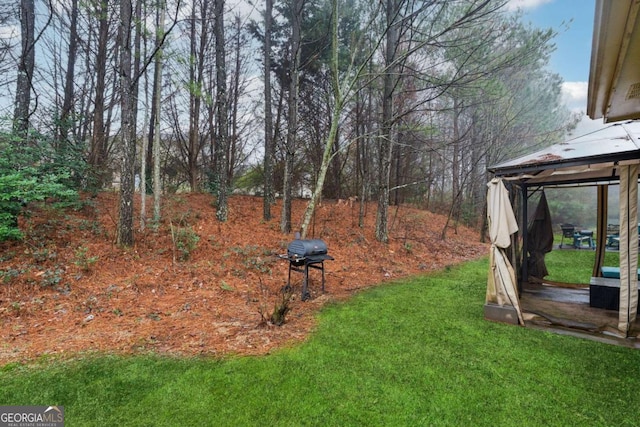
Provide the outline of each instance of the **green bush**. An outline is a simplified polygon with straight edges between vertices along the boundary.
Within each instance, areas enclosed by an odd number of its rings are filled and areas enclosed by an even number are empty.
[[[199,237],[195,231],[190,227],[177,227],[173,232],[173,238],[175,247],[178,253],[178,259],[181,261],[185,261],[189,259],[191,253],[196,247],[199,241]]]
[[[99,256],[88,256],[88,249],[86,246],[82,246],[77,248],[75,252],[74,264],[82,270],[86,272],[89,272],[94,264],[98,261]]]
[[[47,199],[54,203],[64,203],[77,199],[77,192],[69,186],[71,172],[58,165],[53,167],[54,162],[45,155],[46,151],[36,145],[27,144],[8,135],[0,135],[0,152],[4,154],[0,158],[0,241],[11,239],[20,239],[22,235],[18,227],[18,217],[29,203],[40,201]]]

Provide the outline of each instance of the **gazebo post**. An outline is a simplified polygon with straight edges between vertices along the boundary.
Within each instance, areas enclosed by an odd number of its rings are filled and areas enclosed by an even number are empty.
[[[529,197],[528,190],[528,186],[523,183],[522,186],[523,199],[522,214],[522,225],[521,229],[522,237],[522,251],[521,280],[518,281],[518,292],[522,293],[523,289],[523,285],[524,281],[528,281],[528,209],[528,201]]]

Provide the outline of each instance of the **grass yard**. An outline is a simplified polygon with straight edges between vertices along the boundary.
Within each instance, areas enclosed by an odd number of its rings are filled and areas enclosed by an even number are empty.
[[[567,283],[582,284],[588,285],[592,276],[592,272],[595,258],[595,251],[591,250],[555,249],[546,255],[545,260],[549,273],[548,280]],[[616,251],[605,251],[604,266],[619,266],[619,253]]]
[[[322,311],[317,330],[306,343],[265,357],[231,357],[221,360],[192,358],[176,359],[150,355],[131,357],[91,355],[70,361],[42,360],[35,366],[8,365],[0,369],[0,402],[4,405],[64,405],[67,426],[391,426],[634,426],[639,424],[640,388],[640,352],[581,339],[485,321],[483,315],[487,265],[486,259],[425,277],[382,286],[362,293],[345,303],[335,304]]]

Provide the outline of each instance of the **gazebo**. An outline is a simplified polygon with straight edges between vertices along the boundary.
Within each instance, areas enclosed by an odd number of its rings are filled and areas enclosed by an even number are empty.
[[[498,319],[521,323],[523,318],[520,311],[514,270],[501,260],[522,260],[517,251],[514,225],[515,217],[510,204],[497,204],[507,192],[503,182],[513,183],[521,192],[512,192],[527,200],[532,191],[551,185],[595,185],[598,189],[597,253],[593,273],[596,278],[600,273],[605,237],[604,228],[606,217],[606,198],[609,184],[619,183],[620,191],[620,303],[617,330],[626,337],[637,312],[637,263],[638,245],[637,208],[638,166],[640,162],[640,145],[630,122],[613,126],[600,131],[491,168],[497,177],[489,184],[488,203],[489,228],[492,240],[491,262],[492,268],[488,278],[486,315],[493,316]],[[635,0],[596,0],[586,115],[593,119],[602,118],[604,123],[640,119],[640,3]],[[528,233],[522,233],[522,245],[527,247]],[[523,263],[524,271],[521,276],[528,276],[527,263]],[[528,218],[525,211],[520,218]],[[499,307],[492,314],[491,307]]]
[[[595,258],[592,276],[597,278],[602,276],[607,220],[607,197],[609,184],[617,184],[620,190],[619,247],[620,253],[619,280],[609,281],[608,286],[619,286],[618,332],[627,337],[636,318],[638,299],[638,221],[637,217],[638,175],[640,160],[640,123],[626,122],[611,125],[603,129],[488,168],[496,176],[489,184],[488,207],[490,234],[492,239],[491,266],[488,283],[485,311],[486,318],[524,324],[519,298],[523,283],[529,281],[531,268],[544,268],[544,253],[550,251],[553,243],[553,233],[544,194],[534,215],[530,215],[528,202],[533,194],[542,193],[545,187],[596,186],[598,195]],[[510,187],[509,196],[505,202],[506,187]]]

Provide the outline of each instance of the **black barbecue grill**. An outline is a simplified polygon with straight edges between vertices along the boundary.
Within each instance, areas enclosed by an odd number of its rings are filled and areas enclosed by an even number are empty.
[[[308,288],[308,278],[309,268],[317,269],[322,271],[322,293],[325,289],[324,261],[335,259],[328,254],[326,242],[319,239],[301,239],[297,238],[288,245],[286,255],[278,256],[289,261],[289,267],[287,287],[291,288],[291,271],[299,272],[303,274],[302,301],[309,299],[310,295]]]

